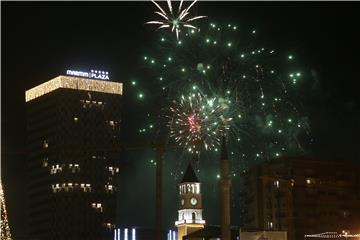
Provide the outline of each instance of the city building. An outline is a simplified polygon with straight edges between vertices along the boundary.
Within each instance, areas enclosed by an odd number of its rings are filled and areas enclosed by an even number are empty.
[[[345,230],[356,233],[360,231],[360,167],[350,162],[334,161],[325,161],[302,158],[281,158],[281,159],[265,162],[250,169],[245,175],[244,183],[245,195],[245,216],[245,227],[267,230],[287,231],[289,240],[297,240],[304,239],[304,235],[325,232],[341,232]]]
[[[116,201],[116,177],[119,171],[121,107],[122,83],[108,81],[107,73],[100,71],[93,71],[87,75],[77,71],[67,72],[74,76],[66,75],[56,77],[27,91],[25,97],[27,108],[28,150],[29,154],[28,163],[28,229],[29,239],[50,240],[113,239],[113,234],[115,223]]]
[[[200,229],[204,228],[205,220],[203,220],[202,215],[203,210],[202,206],[201,185],[190,163],[189,164],[182,180],[179,186],[179,201],[178,220],[175,222],[175,226],[177,226],[178,232],[178,240],[183,240],[183,236],[185,236]]]
[[[221,224],[220,226],[214,225],[206,225],[205,227],[196,231],[192,232],[187,235],[183,237],[183,240],[220,240],[222,239],[222,235]],[[229,238],[230,236],[230,240],[239,240],[239,228],[236,226],[229,226],[230,233]],[[247,240],[251,240],[249,239],[244,239]],[[255,239],[250,239],[253,240]]]
[[[239,232],[239,236],[240,240],[283,240],[287,240],[287,232],[285,231],[268,231],[260,230],[262,231],[256,230],[248,230],[240,229]]]

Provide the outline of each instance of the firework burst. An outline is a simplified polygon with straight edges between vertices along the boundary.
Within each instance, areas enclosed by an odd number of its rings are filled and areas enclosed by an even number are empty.
[[[208,149],[216,151],[218,138],[222,134],[226,133],[232,157],[245,164],[273,159],[278,157],[305,153],[312,141],[308,118],[301,103],[301,96],[305,95],[310,74],[298,62],[295,53],[273,49],[267,41],[263,41],[259,32],[253,28],[241,28],[233,24],[203,23],[198,30],[190,29],[183,33],[181,41],[174,41],[167,32],[159,34],[157,49],[144,55],[143,59],[149,68],[146,73],[147,78],[153,79],[152,87],[159,87],[155,94],[151,96],[164,104],[164,110],[168,111],[167,105],[171,105],[174,99],[179,106],[182,95],[188,96],[192,92],[199,91],[204,98],[208,99],[216,97],[216,103],[226,104],[228,108],[226,116],[232,120],[227,131],[218,131],[216,136],[203,133],[203,123],[198,115],[190,116],[193,133],[189,131],[180,136],[178,132],[172,132],[173,139],[181,146],[202,146],[191,152],[204,152]],[[171,125],[171,132],[178,127],[185,127]],[[200,129],[196,127],[198,122],[202,123]],[[201,134],[195,138],[195,133]],[[187,138],[192,133],[193,138]],[[139,90],[139,85],[134,88]],[[207,149],[204,143],[208,144]]]
[[[173,9],[172,5],[171,0],[167,0],[168,8],[168,12],[167,12],[162,8],[155,1],[151,0],[154,4],[160,11],[153,12],[162,18],[159,20],[146,22],[146,24],[150,24],[161,25],[157,28],[159,29],[166,28],[171,28],[171,32],[175,31],[177,39],[179,39],[179,32],[180,34],[182,28],[186,28],[197,29],[192,23],[194,21],[203,18],[207,17],[205,16],[200,16],[190,17],[190,10],[197,0],[193,1],[187,8],[182,9],[183,4],[183,0],[181,0],[177,11]]]
[[[236,123],[233,119],[229,101],[221,98],[214,97],[210,98],[198,92],[196,93],[191,93],[186,98],[183,94],[178,102],[175,100],[170,108],[171,112],[169,119],[170,135],[179,145],[187,148],[190,153],[200,153],[201,149],[210,150],[214,150],[219,145],[221,136],[226,135],[228,132]]]

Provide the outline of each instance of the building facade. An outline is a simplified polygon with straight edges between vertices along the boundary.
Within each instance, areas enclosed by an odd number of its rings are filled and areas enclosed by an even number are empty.
[[[289,240],[299,240],[304,239],[304,235],[322,232],[341,232],[345,230],[352,232],[358,232],[360,224],[360,167],[349,162],[331,161],[323,161],[311,159],[297,158],[285,158],[263,163],[250,169],[245,175],[244,185],[245,193],[245,208],[246,210],[245,227],[268,230],[287,231]]]
[[[204,228],[205,220],[203,220],[202,213],[203,211],[202,206],[201,185],[190,163],[184,175],[183,179],[179,185],[179,202],[178,219],[175,223],[178,229],[178,240],[183,240],[183,236],[185,236],[200,229]]]
[[[51,240],[112,239],[115,223],[116,201],[116,176],[119,171],[121,107],[122,83],[69,76],[59,76],[29,90],[25,93],[28,115],[28,150],[29,154],[28,165],[28,210],[28,231],[30,239]]]

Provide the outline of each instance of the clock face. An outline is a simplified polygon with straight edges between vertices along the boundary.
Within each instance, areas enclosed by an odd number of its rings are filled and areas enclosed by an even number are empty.
[[[196,205],[197,203],[197,199],[193,197],[193,198],[190,199],[190,203],[193,205]]]
[[[181,205],[184,205],[185,202],[184,199],[181,199]]]

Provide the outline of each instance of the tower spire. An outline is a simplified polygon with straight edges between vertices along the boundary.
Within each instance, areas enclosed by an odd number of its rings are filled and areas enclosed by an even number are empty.
[[[181,182],[181,183],[188,182],[199,182],[199,181],[191,164],[192,163],[189,163],[185,173]]]

